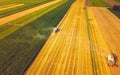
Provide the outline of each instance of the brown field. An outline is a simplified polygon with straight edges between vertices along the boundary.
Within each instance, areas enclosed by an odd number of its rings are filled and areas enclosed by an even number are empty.
[[[0,7],[0,11],[8,9],[17,7],[22,6],[25,4],[12,4],[4,7]]]
[[[17,19],[24,16],[34,12],[41,9],[51,5],[55,3],[62,1],[60,0],[56,0],[58,1],[53,1],[39,6],[29,9],[26,10],[21,12],[16,13],[6,17],[0,18],[0,25],[2,25]]]
[[[118,56],[118,62],[117,60],[118,67],[110,67],[110,72],[111,70],[112,75],[119,75],[120,67],[120,41],[119,43],[120,39],[119,36],[120,38],[120,19],[118,18],[114,15],[108,10],[105,8],[101,8],[103,7],[97,8],[94,7],[92,8],[96,17],[97,21],[99,25],[99,29],[100,28],[102,33],[103,33],[105,39],[106,45],[107,43],[108,48],[110,51],[111,52],[115,54],[116,54],[117,58]]]
[[[120,34],[119,33],[120,29],[118,25],[120,24],[120,20],[111,13],[111,12],[104,8],[97,8],[87,7],[85,10],[84,6],[85,0],[78,0],[74,2],[69,10],[63,19],[58,26],[58,27],[60,30],[60,31],[56,33],[52,32],[49,38],[43,47],[41,51],[37,56],[36,58],[26,72],[25,75],[119,75],[120,65],[119,67],[120,63],[118,60],[117,63],[118,66],[108,66],[107,61],[107,56],[109,53],[113,53],[117,55],[119,61],[120,53],[119,49],[120,45],[119,43],[120,37],[119,39]],[[86,11],[87,10],[87,13],[86,15]]]
[[[119,3],[118,3],[113,0],[104,0],[105,2],[112,6],[115,5],[119,5]]]
[[[0,0],[0,2],[4,1],[5,0]]]
[[[91,0],[86,0],[86,4],[87,6],[91,6],[92,5]]]

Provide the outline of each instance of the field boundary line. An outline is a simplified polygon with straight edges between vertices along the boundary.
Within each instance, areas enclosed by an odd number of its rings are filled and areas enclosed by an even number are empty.
[[[88,28],[87,32],[88,30],[88,35],[90,48],[91,59],[92,63],[93,71],[93,75],[97,75],[98,73],[97,74],[97,69],[96,65],[95,58],[94,45],[91,34],[92,33],[91,30],[90,24],[89,20],[88,15],[87,7],[85,7],[86,20],[87,24],[87,30]]]

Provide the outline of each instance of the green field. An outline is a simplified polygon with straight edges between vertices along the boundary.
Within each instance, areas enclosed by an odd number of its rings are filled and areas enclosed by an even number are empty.
[[[92,2],[92,6],[99,6],[106,7],[110,6],[110,5],[106,3],[102,0],[91,0]]]
[[[74,0],[70,0],[68,1],[52,10],[53,11],[45,12],[47,13],[41,16],[36,18],[27,24],[28,25],[23,26],[17,30],[17,31],[6,37],[0,40],[0,73],[1,73],[0,75],[22,75],[27,68],[35,57],[37,53],[38,53],[45,42],[49,36],[52,30],[60,21],[63,17],[64,15],[67,11],[73,1]],[[4,26],[2,26],[3,28],[0,31],[4,30],[5,29],[9,28],[9,26],[4,27]],[[16,19],[16,22],[12,22],[15,23],[18,21]],[[19,19],[18,22],[20,22]],[[61,13],[58,13],[59,12]]]

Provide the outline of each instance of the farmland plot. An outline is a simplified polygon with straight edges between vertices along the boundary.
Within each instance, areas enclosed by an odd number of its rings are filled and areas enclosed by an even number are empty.
[[[12,8],[17,7],[24,5],[25,4],[13,4],[13,5],[5,7],[0,8],[0,11]]]
[[[25,26],[21,28],[17,31],[5,38],[0,40],[0,73],[4,75],[21,75],[24,71],[34,58],[40,49],[47,38],[49,36],[50,32],[54,26],[56,26],[61,19],[64,15],[69,7],[73,1],[68,1],[64,3],[58,7],[57,7],[52,11],[48,12],[48,13],[38,18]],[[7,46],[5,45],[6,43],[7,45]],[[62,13],[57,13],[60,12]]]
[[[103,1],[105,0],[90,0],[92,1],[92,5],[95,6],[103,6],[105,7],[108,6],[106,7],[111,6],[105,2]]]
[[[0,8],[5,8],[10,6],[14,6],[16,4],[7,4],[9,5],[0,6]]]
[[[119,3],[120,5],[120,0],[113,0]]]
[[[59,2],[44,8],[38,11],[32,13],[20,18],[8,23],[3,26],[2,25],[0,29],[2,29],[2,31],[0,33],[0,39],[1,39],[11,34],[15,31],[22,27],[23,26],[29,23],[30,22],[31,22],[37,18],[50,11],[60,5],[66,1],[63,1]],[[10,26],[8,27],[6,29],[6,26]],[[3,29],[3,27],[4,27],[4,28]]]
[[[112,0],[104,0],[105,2],[112,6],[117,5],[118,5],[120,4]]]
[[[120,23],[120,19],[118,18],[108,10],[105,8],[100,8],[102,7],[98,8],[92,8],[95,15],[98,23],[99,23],[99,28],[100,26],[101,31],[104,35],[105,40],[107,45],[108,45],[108,50],[112,53],[114,53],[117,57],[117,63],[118,67],[110,67],[110,72],[111,70],[112,75],[118,75],[120,70],[120,60],[119,62],[120,58],[120,48],[119,50],[120,46],[120,41],[119,43],[120,37],[119,39],[120,35],[120,28],[119,27]]]
[[[116,17],[109,11],[105,8],[101,7],[99,8],[91,7],[87,7],[84,5],[86,0],[77,0],[74,2],[74,0],[68,0],[70,1],[65,0],[67,1],[61,1],[46,7],[43,7],[40,12],[37,10],[35,11],[18,18],[13,21],[12,20],[8,23],[4,25],[3,23],[0,27],[0,32],[4,32],[5,30],[5,33],[1,34],[0,35],[5,35],[11,31],[15,32],[10,35],[7,35],[0,40],[0,73],[3,75],[23,75],[21,74],[30,75],[119,75],[120,67],[119,68],[120,62],[120,51],[119,47],[120,47],[119,41],[120,33],[120,27],[119,29],[120,20]],[[116,66],[108,66],[107,56],[111,53],[113,53],[118,57],[114,58],[116,59]],[[103,1],[103,0],[91,0],[94,2],[94,6],[110,6]],[[58,27],[59,31],[55,33],[51,31],[55,28],[58,23]],[[64,16],[65,12],[67,14]],[[60,19],[62,21],[59,23]],[[28,18],[32,17],[32,19]],[[72,5],[70,8],[71,3]],[[72,4],[73,1],[74,3]],[[13,29],[15,28],[16,30]]]
[[[14,20],[24,16],[31,13],[41,9],[48,6],[53,4],[59,2],[60,0],[56,1],[53,1],[46,4],[41,5],[27,10],[14,14],[6,17],[0,18],[0,25],[2,25]]]
[[[47,2],[52,0],[4,0],[4,1],[0,3],[0,7],[2,5],[15,4],[13,3],[20,4],[31,4],[42,3]]]
[[[40,75],[38,74],[44,75],[48,75],[46,74],[53,75],[65,75],[63,74],[70,75],[93,75],[93,73],[91,57],[90,49],[88,35],[86,19],[86,15],[84,9],[83,9],[85,1],[86,0],[77,0],[71,7],[64,18],[63,19],[58,27],[61,30],[57,33],[55,33],[53,32],[46,43],[43,47],[41,51],[37,56],[35,60],[28,69],[26,73],[26,75],[30,75],[28,74],[35,75]]]
[[[38,74],[45,75],[65,75],[63,74],[70,75],[118,75],[118,73],[119,67],[116,66],[112,67],[108,66],[107,56],[111,53],[111,51],[108,44],[100,27],[98,22],[95,17],[91,7],[89,7],[85,8],[84,6],[85,0],[77,0],[71,7],[66,15],[63,19],[58,26],[59,31],[56,33],[53,32],[43,47],[41,51],[37,56],[34,61],[28,69],[25,74],[27,75],[31,74],[32,75],[40,75]],[[108,11],[106,12],[102,11],[105,13],[108,13]],[[95,14],[98,15],[98,13]],[[117,55],[118,57],[120,56],[118,55]]]
[[[97,22],[93,13],[90,6],[89,8],[88,6],[87,10],[88,14],[88,18],[89,22],[88,26],[89,32],[88,30],[90,41],[91,52],[92,58],[93,62],[92,60],[94,73],[96,75],[98,74],[103,75],[111,75],[110,69],[108,65],[107,64],[107,56],[110,52],[110,50],[109,50],[107,45],[103,36],[103,34],[102,34]]]
[[[25,4],[22,6],[17,7],[8,9],[1,11],[0,12],[0,18],[1,18],[14,14],[28,9],[39,6],[48,2],[50,1],[46,1],[44,2],[37,3],[31,4]],[[7,6],[7,5],[6,4],[6,6]]]

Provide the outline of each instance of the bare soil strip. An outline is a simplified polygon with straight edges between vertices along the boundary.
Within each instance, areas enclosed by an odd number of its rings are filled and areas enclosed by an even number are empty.
[[[108,48],[112,54],[113,53],[117,56],[116,60],[117,58],[117,65],[119,66],[109,67],[112,74],[113,75],[119,75],[120,67],[120,37],[119,39],[120,35],[120,19],[118,18],[106,8],[101,7],[97,8],[94,7],[92,8],[98,23],[99,23],[99,28],[100,28],[102,33],[104,36],[105,42],[107,43],[108,47]]]
[[[114,5],[118,5],[120,4],[112,0],[104,0],[105,2],[112,6]]]
[[[25,5],[23,4],[13,4],[13,5],[0,8],[0,11],[8,9],[17,7]]]
[[[39,6],[29,9],[25,10],[26,11],[19,12],[9,16],[2,18],[0,18],[0,25],[2,25],[17,19],[24,16],[34,12],[43,8],[51,5],[61,1],[62,0],[56,0],[58,1],[53,1]]]

